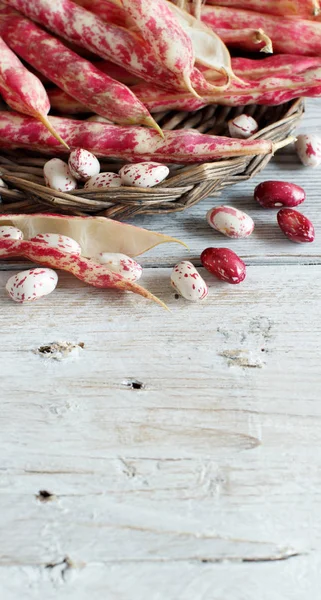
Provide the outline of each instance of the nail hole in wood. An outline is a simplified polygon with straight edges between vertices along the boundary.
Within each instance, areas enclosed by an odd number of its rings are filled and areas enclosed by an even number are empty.
[[[45,490],[40,490],[38,494],[36,496],[37,499],[42,502],[47,502],[52,501],[56,499],[56,496],[53,494]]]
[[[145,388],[145,384],[135,379],[128,379],[123,381],[123,385],[128,388],[131,389],[136,390],[140,390]]]

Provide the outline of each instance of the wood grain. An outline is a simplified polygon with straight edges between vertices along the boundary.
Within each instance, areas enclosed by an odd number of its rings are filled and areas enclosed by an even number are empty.
[[[169,267],[181,256],[179,247],[163,245],[146,256],[142,283],[169,304],[169,313],[135,295],[92,289],[61,273],[56,293],[29,305],[16,305],[8,299],[3,286],[18,264],[2,264],[0,273],[1,389],[0,432],[0,597],[6,600],[89,600],[311,600],[318,597],[321,581],[321,527],[319,518],[321,490],[321,374],[321,292],[319,184],[320,171],[300,168],[290,152],[275,160],[263,178],[283,178],[303,184],[309,196],[303,211],[316,222],[317,239],[314,245],[299,246],[282,239],[272,224],[276,213],[257,209],[250,211],[259,223],[256,236],[237,244],[223,239],[228,246],[241,251],[249,265],[247,278],[241,286],[227,286],[201,271],[211,287],[208,299],[203,304],[190,304],[175,295],[169,284]],[[185,214],[134,222],[181,237],[191,245],[191,256],[197,257],[204,247],[222,240],[205,225],[204,214],[213,201],[209,199]],[[250,206],[254,181],[228,191],[222,200],[243,207]],[[320,112],[311,115],[316,104],[311,102],[305,128],[315,128]]]
[[[320,316],[321,266],[291,266],[282,274],[272,266],[252,266],[246,283],[238,289],[213,282],[209,299],[200,307],[176,298],[168,284],[169,270],[149,269],[144,274],[145,284],[169,304],[169,314],[139,298],[91,289],[63,274],[56,294],[29,306],[18,306],[7,300],[2,286],[10,273],[0,273],[0,306],[2,386],[5,391],[0,416],[2,458],[0,508],[2,586],[10,600],[27,581],[27,600],[47,588],[54,598],[57,584],[64,597],[85,599],[95,578],[94,593],[129,599],[134,581],[136,597],[167,598],[222,598],[226,592],[233,598],[264,598],[268,578],[271,592],[280,593],[280,578],[287,562],[295,599],[303,579],[310,582],[320,551],[321,528],[316,518],[321,490],[320,469]],[[72,341],[77,347],[61,360],[34,351],[55,341]],[[154,593],[152,572],[165,579]],[[143,382],[144,389],[134,390],[127,387],[130,380]],[[257,585],[247,573],[257,570]],[[203,591],[196,592],[199,580],[204,577]],[[281,589],[285,595],[290,584],[286,581]],[[305,314],[307,295],[309,299],[309,315]],[[5,583],[11,572],[15,583]],[[42,498],[40,491],[45,491],[53,497]],[[297,367],[304,363],[304,374]]]

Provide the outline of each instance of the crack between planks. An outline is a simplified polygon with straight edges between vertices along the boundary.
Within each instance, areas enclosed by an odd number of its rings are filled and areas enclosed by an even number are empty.
[[[103,560],[89,562],[81,561],[77,563],[73,561],[68,557],[56,562],[39,564],[15,563],[0,564],[0,569],[13,567],[22,569],[29,568],[39,569],[49,571],[59,569],[61,577],[65,582],[67,580],[66,573],[70,570],[78,571],[93,565],[98,566],[130,564],[187,564],[196,564],[205,565],[230,563],[235,564],[244,564],[251,563],[256,564],[276,562],[281,562],[301,557],[308,556],[308,552],[288,551],[284,550],[284,552],[279,554],[263,557],[239,557],[235,556],[213,557],[166,558],[131,558]]]
[[[242,256],[247,266],[262,267],[291,266],[307,266],[312,267],[321,265],[321,255],[309,256],[298,256],[294,255],[284,256],[267,256],[250,256],[252,257]],[[171,269],[178,260],[182,260],[182,258],[173,257],[165,261],[154,259],[151,263],[147,260],[143,262],[144,269],[156,270],[163,269]],[[18,271],[35,267],[38,265],[23,261],[19,263],[0,262],[0,272],[13,271]],[[190,261],[197,267],[202,267],[202,266],[199,256],[189,256],[187,253],[185,259]]]

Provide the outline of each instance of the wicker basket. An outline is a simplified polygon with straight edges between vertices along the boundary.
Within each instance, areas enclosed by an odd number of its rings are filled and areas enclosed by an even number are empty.
[[[209,196],[215,196],[226,187],[251,178],[266,166],[272,156],[241,157],[184,167],[170,165],[170,175],[161,185],[147,190],[124,187],[107,189],[103,191],[91,191],[80,189],[70,193],[56,192],[44,186],[42,167],[48,158],[40,157],[29,153],[16,151],[0,155],[0,175],[9,185],[9,189],[0,188],[2,200],[1,212],[56,212],[80,215],[99,215],[119,219],[126,219],[138,214],[150,214],[183,211]],[[263,138],[278,142],[284,140],[296,127],[304,111],[304,101],[300,99],[275,107],[256,106],[232,108],[212,105],[193,113],[179,112],[169,112],[156,115],[156,119],[163,129],[194,128],[203,133],[222,135],[226,134],[228,119],[244,112],[253,116],[259,124],[260,130],[253,138]],[[118,171],[121,165],[119,162],[101,161],[103,171]]]

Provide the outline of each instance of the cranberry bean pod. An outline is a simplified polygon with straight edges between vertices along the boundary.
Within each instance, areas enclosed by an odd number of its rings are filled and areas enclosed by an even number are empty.
[[[128,23],[128,17],[126,13],[122,7],[109,0],[74,0],[75,3],[93,13],[105,21],[109,23],[121,26],[126,27]]]
[[[60,113],[65,114],[71,115],[89,113],[91,112],[89,108],[79,102],[79,101],[72,97],[61,89],[57,87],[58,88],[48,89],[48,95],[50,103],[52,109]]]
[[[201,260],[202,264],[208,271],[221,280],[231,284],[239,284],[246,278],[246,265],[235,252],[227,248],[206,248],[201,255]]]
[[[47,117],[50,107],[50,103],[44,86],[36,76],[28,71],[12,51],[0,36],[0,92],[9,106],[21,113],[35,117],[40,120],[63,145],[67,145],[65,143],[54,130]]]
[[[142,36],[153,51],[156,59],[167,68],[169,72],[174,74],[181,83],[181,88],[188,91],[193,92],[191,81],[191,76],[195,62],[195,58],[191,39],[181,26],[179,21],[165,0],[133,0],[122,0],[123,6],[128,14],[134,21]]]
[[[39,213],[37,214],[0,214],[0,227],[9,226],[19,229],[26,240],[41,234],[44,235],[47,231],[67,236],[77,242],[81,247],[82,255],[88,258],[93,258],[103,252],[123,253],[131,257],[135,257],[160,244],[170,242],[183,244],[186,248],[184,243],[169,236],[103,217],[81,217]]]
[[[259,204],[265,208],[279,208],[283,206],[288,207],[295,207],[302,203],[306,198],[305,190],[296,184],[279,181],[265,181],[256,186],[254,193],[254,198]]]
[[[318,0],[207,0],[207,4],[211,4],[234,8],[238,8],[250,10],[273,15],[288,16],[300,16],[308,19],[316,15],[320,12],[320,4]]]
[[[282,17],[262,14],[258,12],[214,6],[202,6],[202,20],[207,26],[212,27],[214,31],[221,29],[241,29],[245,28],[262,29],[271,38],[273,46],[275,52],[279,53],[300,54],[310,56],[321,55],[321,23],[300,19],[294,19],[290,17]]]
[[[299,96],[316,97],[321,96],[321,66],[292,76],[282,77],[269,77],[261,80],[247,81],[247,87],[234,80],[226,91],[216,92],[209,95],[203,95],[201,99],[195,98],[189,93],[179,93],[147,84],[134,85],[132,89],[137,96],[148,108],[152,112],[159,112],[165,110],[175,110],[194,111],[211,104],[217,104],[229,106],[241,106],[254,104],[271,105],[278,105],[290,101]]]
[[[39,23],[58,35],[69,41],[86,48],[101,57],[112,61],[145,81],[157,82],[161,85],[182,90],[181,81],[174,74],[169,72],[157,59],[144,39],[134,31],[130,31],[104,21],[96,15],[77,5],[70,0],[40,0],[36,2],[28,0],[6,0],[8,5],[18,10],[31,19]],[[191,78],[193,88],[199,91],[196,86],[201,83],[204,90],[212,88],[195,68]]]
[[[282,208],[278,213],[277,217],[278,223],[285,236],[289,238],[292,242],[301,243],[310,243],[314,241],[315,235],[314,227],[311,221],[301,213],[291,208]]]
[[[130,162],[153,161],[167,163],[169,158],[172,163],[185,164],[208,161],[235,156],[264,155],[272,153],[291,142],[293,138],[275,144],[268,140],[238,140],[225,137],[202,134],[194,130],[183,130],[165,131],[163,141],[155,131],[136,127],[125,128],[119,126],[93,122],[76,121],[52,116],[51,121],[58,132],[62,134],[71,147],[83,147],[98,157],[110,157],[119,158]],[[59,144],[44,128],[33,119],[4,111],[0,112],[0,146],[26,148],[49,153],[61,153],[62,149]]]
[[[235,73],[242,78],[253,80],[258,79],[265,79],[267,74],[272,71],[274,77],[287,77],[302,73],[310,69],[321,67],[321,57],[310,57],[297,55],[281,54],[268,57],[261,60],[256,60],[236,57],[232,59],[232,66]],[[211,79],[211,70],[203,70],[204,77]]]
[[[27,19],[17,16],[7,17],[2,23],[0,29],[6,41],[16,53],[65,91],[69,95],[88,107],[91,111],[121,124],[141,124],[150,125],[159,130],[158,126],[154,121],[145,107],[126,86],[114,80],[95,67],[92,63],[82,58],[53,36],[44,31]]]
[[[70,273],[83,282],[94,287],[101,288],[114,288],[123,291],[130,291],[153,301],[166,308],[163,302],[142,287],[137,284],[124,279],[121,275],[113,272],[103,265],[97,263],[92,260],[81,257],[77,254],[67,253],[57,248],[53,248],[39,242],[10,240],[0,240],[0,258],[3,259],[15,257],[23,257],[35,263],[51,268],[65,271]]]

